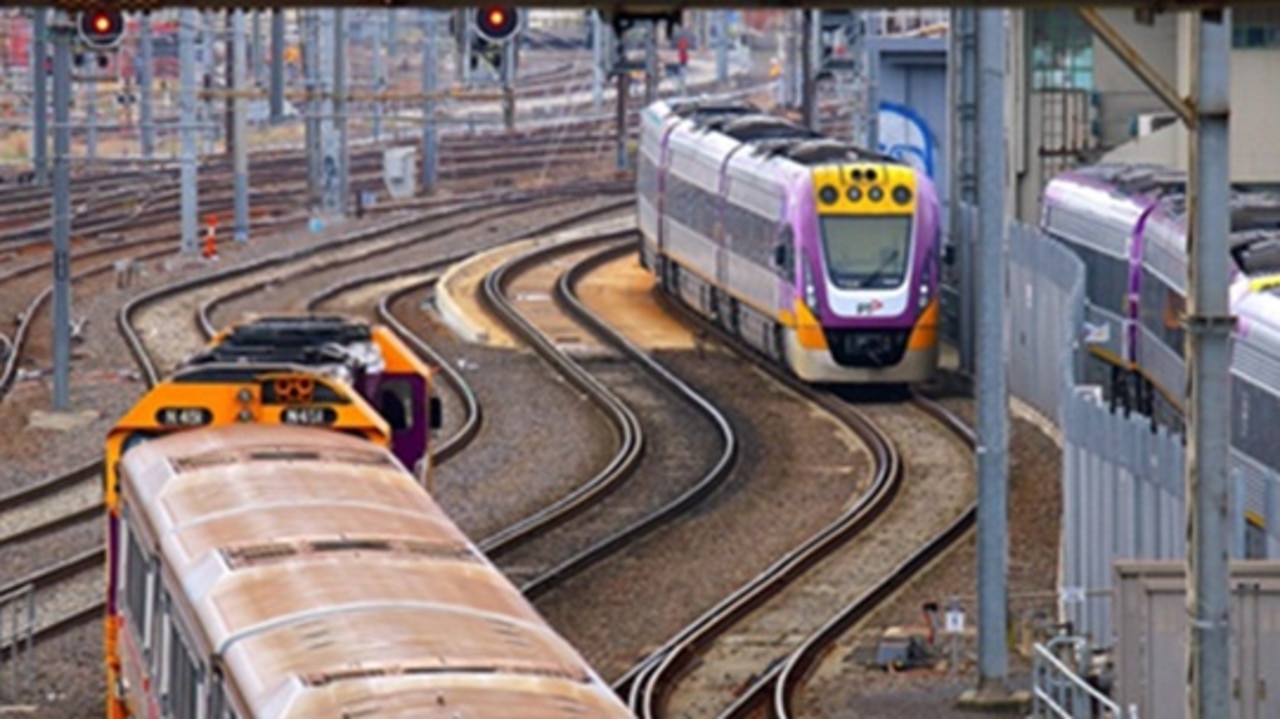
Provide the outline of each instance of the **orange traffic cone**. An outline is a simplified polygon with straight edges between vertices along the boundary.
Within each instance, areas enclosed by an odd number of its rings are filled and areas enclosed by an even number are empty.
[[[210,215],[207,219],[207,227],[203,250],[203,257],[206,259],[213,259],[217,257],[216,240],[216,228],[217,220],[216,215]]]

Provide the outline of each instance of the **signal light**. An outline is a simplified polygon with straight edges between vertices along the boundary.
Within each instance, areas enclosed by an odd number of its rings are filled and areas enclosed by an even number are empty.
[[[474,24],[476,31],[483,39],[496,43],[503,43],[509,40],[516,34],[520,24],[520,12],[515,8],[503,5],[496,6],[483,6],[476,9],[474,17]]]
[[[118,10],[96,9],[79,13],[78,21],[78,29],[81,42],[91,49],[102,50],[113,48],[119,44],[123,38],[125,27],[123,13]]]

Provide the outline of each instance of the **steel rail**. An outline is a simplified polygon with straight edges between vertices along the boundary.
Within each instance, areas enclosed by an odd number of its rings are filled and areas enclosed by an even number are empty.
[[[465,216],[484,211],[484,220],[497,219],[564,203],[566,198],[556,197],[549,198],[532,197],[507,200],[501,203],[498,209],[490,209],[490,202],[483,202],[459,207],[428,218],[422,218],[419,222],[445,222],[451,220],[458,221],[443,227],[434,227],[406,238],[374,247],[355,257],[347,257],[340,260],[345,263],[365,261],[397,252],[416,245],[444,239],[461,230],[476,225],[477,219]],[[219,331],[212,321],[212,315],[218,308],[236,300],[262,291],[270,286],[286,282],[317,271],[311,268],[300,268],[282,275],[272,276],[207,299],[197,307],[196,324],[207,338],[211,338]]]
[[[976,524],[976,503],[972,503],[952,522],[928,540],[876,584],[850,603],[836,612],[783,661],[773,665],[720,716],[736,718],[752,716],[765,709],[779,719],[788,719],[794,715],[794,696],[822,657],[826,649],[847,630],[870,615],[887,601],[895,592],[917,576],[936,559],[958,543]],[[916,394],[911,401],[972,447],[977,443],[973,430],[955,415],[931,400]]]
[[[633,250],[631,243],[607,249],[577,264],[562,275],[557,285],[556,300],[568,314],[597,336],[631,359],[711,421],[720,435],[722,447],[720,455],[710,469],[679,496],[606,538],[586,548],[520,587],[522,592],[531,599],[541,595],[631,542],[635,541],[659,526],[686,513],[722,485],[731,474],[738,456],[737,436],[726,416],[706,398],[595,314],[577,295],[576,288],[585,275],[617,256]]]
[[[554,369],[582,391],[609,417],[617,434],[618,449],[607,465],[589,480],[554,502],[478,542],[478,547],[493,559],[566,522],[618,487],[637,467],[644,448],[643,430],[631,409],[602,383],[562,352],[518,312],[506,295],[506,288],[515,276],[555,255],[569,253],[593,243],[629,236],[633,231],[629,230],[623,233],[607,233],[556,244],[550,248],[536,248],[506,261],[487,275],[482,284],[480,298],[486,309],[501,320],[511,332],[531,347]]]
[[[891,439],[864,414],[817,391],[776,367],[762,364],[762,368],[786,385],[843,420],[870,447],[873,457],[874,477],[870,488],[853,506],[689,625],[648,658],[636,665],[614,685],[639,717],[655,717],[677,678],[695,661],[700,652],[726,630],[795,581],[807,570],[863,532],[888,509],[900,488],[904,472],[899,454]],[[663,304],[692,323],[706,328],[724,340],[730,338],[718,328],[683,307],[660,296]],[[730,347],[742,354],[748,354],[737,341],[727,341]]]

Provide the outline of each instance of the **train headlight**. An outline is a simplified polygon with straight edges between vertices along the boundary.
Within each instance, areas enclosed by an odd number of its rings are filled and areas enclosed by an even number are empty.
[[[804,299],[807,306],[817,315],[818,310],[818,300],[815,285],[810,268],[809,263],[805,261],[804,266]]]
[[[919,288],[918,303],[918,310],[921,311],[926,307],[931,299],[931,285],[927,276],[921,278],[921,283]]]
[[[850,187],[847,191],[847,197],[849,201],[854,202],[860,201],[862,197],[862,192],[860,188],[856,187]]]
[[[892,191],[892,197],[895,202],[900,205],[904,205],[910,202],[912,195],[911,191],[906,187],[898,184]]]
[[[868,192],[868,197],[873,202],[878,202],[882,200],[884,195],[883,189],[878,186],[873,186]]]
[[[837,190],[832,186],[828,185],[820,189],[819,196],[820,200],[825,204],[832,204],[837,201],[839,194]]]

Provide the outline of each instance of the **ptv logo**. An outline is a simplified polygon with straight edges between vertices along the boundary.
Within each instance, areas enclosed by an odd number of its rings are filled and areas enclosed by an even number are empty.
[[[879,311],[885,305],[877,298],[867,302],[858,303],[855,309],[858,315],[862,315],[873,314]]]

